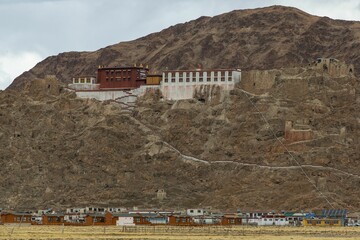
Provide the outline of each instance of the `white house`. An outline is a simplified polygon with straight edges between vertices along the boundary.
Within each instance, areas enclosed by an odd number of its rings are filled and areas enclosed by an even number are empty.
[[[186,212],[187,215],[190,216],[202,216],[206,214],[206,210],[202,209],[187,209]]]
[[[289,222],[284,215],[270,215],[266,216],[263,216],[258,224],[260,226],[285,226],[289,225]]]

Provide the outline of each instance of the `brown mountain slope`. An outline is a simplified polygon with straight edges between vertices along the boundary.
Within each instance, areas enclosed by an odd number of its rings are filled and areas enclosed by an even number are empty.
[[[149,64],[151,68],[156,70],[173,69],[191,69],[200,63],[204,68],[221,67],[239,67],[243,69],[269,69],[297,65],[301,63],[306,64],[313,59],[319,57],[334,57],[354,64],[356,68],[360,68],[360,22],[335,20],[313,16],[294,8],[276,6],[258,9],[234,11],[213,17],[202,17],[196,20],[170,27],[164,30],[133,41],[119,43],[93,52],[69,52],[50,57],[39,63],[34,68],[15,79],[9,88],[15,88],[21,86],[26,82],[37,78],[42,78],[46,75],[54,75],[63,82],[69,82],[73,76],[84,75],[94,75],[98,65],[118,66],[138,63]]]
[[[295,69],[269,71],[267,74],[276,76],[274,83],[260,95],[247,94],[239,86],[228,95],[214,90],[211,99],[204,96],[198,97],[206,100],[159,101],[159,95],[149,95],[139,99],[134,111],[130,113],[123,112],[119,104],[78,99],[72,93],[64,92],[56,80],[37,80],[28,85],[25,91],[11,90],[0,92],[0,192],[0,206],[20,208],[101,205],[101,206],[180,207],[210,206],[222,209],[232,208],[269,209],[305,209],[318,207],[360,209],[358,198],[360,193],[359,142],[360,127],[359,103],[359,81],[349,76],[334,78],[299,68]],[[291,120],[300,129],[310,129],[315,134],[312,140],[291,143],[284,140],[285,120]],[[157,189],[164,189],[168,197],[161,201],[156,199]],[[296,162],[300,163],[310,179],[306,178]],[[329,199],[331,206],[320,196],[319,190]]]

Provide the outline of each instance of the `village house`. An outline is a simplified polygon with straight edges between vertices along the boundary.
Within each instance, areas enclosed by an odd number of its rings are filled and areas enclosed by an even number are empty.
[[[63,225],[64,221],[64,217],[65,215],[61,213],[46,213],[42,215],[42,224],[45,225]]]
[[[274,215],[270,215],[262,216],[260,221],[258,223],[259,226],[284,226],[289,225],[289,221],[286,219],[285,215],[281,214],[272,214]]]
[[[317,210],[310,214],[307,214],[305,219],[303,221],[303,226],[321,226],[319,227],[326,226],[345,226],[347,218],[347,210],[341,209],[333,209],[327,210],[329,209],[325,209],[323,210]]]
[[[25,223],[31,223],[32,214],[28,212],[2,212],[1,215],[1,222],[5,224],[6,223],[16,223],[20,224]]]
[[[196,225],[191,217],[187,215],[180,214],[178,215],[173,215],[169,216],[169,225],[176,226],[185,226]]]

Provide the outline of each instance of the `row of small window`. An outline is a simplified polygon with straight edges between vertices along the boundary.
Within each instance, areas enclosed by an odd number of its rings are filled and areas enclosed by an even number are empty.
[[[192,209],[191,208],[190,213],[194,213],[194,210]],[[197,210],[197,213],[201,213],[202,211],[201,210]]]
[[[212,74],[213,73],[213,76],[217,75],[220,76],[225,76],[227,73],[230,78],[232,76],[232,72],[226,71],[224,72],[220,71],[219,72],[191,72],[187,73],[187,74],[182,72],[178,73],[179,77],[184,77],[185,75],[190,76],[191,73],[194,76],[199,76],[201,77],[205,75],[204,73],[206,73],[207,77],[210,77]],[[164,73],[167,75],[172,75],[172,73],[167,73],[169,74]],[[176,73],[175,74],[176,76]]]
[[[276,219],[268,218],[270,219],[264,218],[264,221],[285,221],[285,219]]]
[[[114,71],[106,71],[106,76],[113,75],[117,75],[117,76],[121,75],[125,76],[123,75],[129,75],[131,74],[131,70],[118,70]]]
[[[190,80],[190,79],[188,76],[185,80],[185,82],[192,82],[196,82],[196,77],[194,77]],[[199,77],[199,82],[204,82],[205,80],[203,77]],[[172,77],[171,80],[171,82],[176,82],[176,78],[174,77]],[[206,82],[211,82],[211,78],[208,77],[206,78]],[[220,81],[225,82],[225,77],[222,77],[221,76]],[[184,82],[184,79],[180,77],[179,80],[179,82]],[[216,81],[217,83],[218,79],[219,78],[215,77],[213,79],[215,83]],[[164,82],[168,82],[168,78],[166,78],[165,77]],[[232,81],[232,80],[229,76],[228,81]]]
[[[82,78],[78,79],[74,79],[74,83],[91,83],[91,79],[89,78]]]
[[[106,78],[106,80],[107,82],[112,81],[110,82],[117,81],[122,81],[120,80],[127,81],[125,80],[130,81],[131,79],[131,77],[126,77],[128,78],[123,77],[125,78],[114,78],[116,79],[112,78]]]
[[[31,221],[31,217],[14,217],[14,222],[24,222],[29,221],[27,222]]]
[[[183,223],[190,222],[190,219],[186,218],[176,218],[176,223],[180,223],[181,221]]]
[[[322,220],[307,220],[307,223],[310,224],[316,223],[318,225],[322,223],[320,222],[324,222],[326,224],[337,224],[340,222],[337,220],[324,220],[326,221]]]
[[[61,222],[61,218],[59,217],[48,217],[48,222]]]

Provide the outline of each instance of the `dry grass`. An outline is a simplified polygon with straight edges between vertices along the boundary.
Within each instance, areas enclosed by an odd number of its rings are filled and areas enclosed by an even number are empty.
[[[229,228],[225,227],[162,227],[158,226],[154,227],[145,227],[129,228],[125,229],[121,227],[111,226],[102,227],[100,226],[89,227],[35,226],[23,225],[19,227],[18,225],[6,225],[0,227],[0,239],[133,239],[147,239],[151,240],[156,239],[161,239],[178,240],[182,239],[193,240],[198,239],[203,240],[207,239],[212,240],[226,239],[253,240],[305,240],[309,239],[314,240],[326,240],[333,239],[339,240],[360,239],[360,228],[335,228],[291,227],[250,227],[242,226]]]

